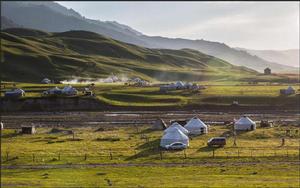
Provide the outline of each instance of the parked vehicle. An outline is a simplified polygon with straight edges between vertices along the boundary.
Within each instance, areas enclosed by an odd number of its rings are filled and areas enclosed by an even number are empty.
[[[169,145],[165,145],[167,146],[164,148],[168,149],[179,150],[188,148],[187,147],[187,145],[181,142],[175,142]]]
[[[210,138],[207,143],[208,146],[210,147],[215,146],[224,147],[226,144],[226,138],[224,137],[212,137],[214,138]]]

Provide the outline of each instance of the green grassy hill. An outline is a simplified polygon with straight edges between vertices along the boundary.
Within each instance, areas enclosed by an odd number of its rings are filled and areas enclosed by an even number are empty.
[[[233,81],[257,79],[257,72],[247,68],[243,67],[234,66],[220,59],[207,55],[195,50],[187,49],[178,50],[156,49],[150,49],[128,44],[111,39],[92,32],[84,31],[71,31],[59,33],[52,33],[29,29],[14,28],[1,31],[2,59],[1,70],[2,80],[6,81],[29,82],[39,82],[45,77],[52,79],[59,80],[70,79],[75,77],[86,78],[103,78],[112,74],[123,75],[130,77],[137,76],[147,80],[156,81],[173,81],[177,80],[194,81],[203,81],[207,80],[224,81]],[[260,76],[260,81],[274,79],[281,81],[286,79],[286,77],[268,77]]]

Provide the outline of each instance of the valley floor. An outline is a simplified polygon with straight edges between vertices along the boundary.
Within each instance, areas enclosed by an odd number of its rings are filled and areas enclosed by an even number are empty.
[[[187,166],[183,167],[179,165],[170,167],[158,166],[148,166],[142,167],[138,166],[122,167],[113,167],[109,166],[89,168],[84,167],[74,169],[70,168],[48,169],[2,169],[2,187],[111,187],[199,187],[285,187],[299,187],[299,163],[287,162],[279,164],[270,164],[258,163],[237,165],[233,164],[221,164],[213,166]]]
[[[243,132],[237,135],[237,146],[233,146],[232,125],[224,125],[224,122],[239,117],[241,113],[197,113],[188,111],[178,112],[170,111],[168,112],[139,112],[135,113],[121,112],[76,112],[54,113],[14,113],[6,114],[2,117],[5,127],[2,131],[1,148],[2,165],[1,174],[1,187],[140,187],[298,187],[300,171],[299,150],[300,136],[296,123],[298,114],[249,114],[254,121],[265,119],[275,121],[274,127],[265,128],[258,126],[255,131]],[[190,138],[190,147],[184,151],[166,151],[158,148],[163,131],[150,129],[155,119],[163,118],[168,124],[169,120],[190,118],[197,114],[204,121],[211,126],[208,134],[198,136]],[[210,148],[205,144],[210,137],[227,136],[227,145],[223,148]],[[36,125],[38,133],[31,135],[18,134],[21,125],[32,125]],[[289,120],[289,126],[284,122],[279,120]],[[281,146],[282,138],[285,138],[285,144]],[[54,127],[60,131],[52,132]]]

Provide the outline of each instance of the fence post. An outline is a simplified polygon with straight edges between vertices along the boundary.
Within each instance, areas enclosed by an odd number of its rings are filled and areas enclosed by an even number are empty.
[[[35,162],[35,154],[33,153],[32,157],[32,161]]]
[[[6,151],[6,159],[8,162],[9,156],[9,151]]]
[[[113,158],[112,153],[110,148],[109,152],[110,158],[111,161]]]
[[[87,154],[85,154],[84,159],[86,162],[87,158]]]
[[[240,156],[240,152],[238,148],[238,159]]]
[[[286,153],[288,158],[289,157],[288,150],[287,148]]]
[[[213,151],[213,159],[215,156],[215,149],[211,150]]]
[[[60,152],[58,155],[58,160],[60,160]]]
[[[185,149],[183,150],[184,154],[184,157],[186,160],[187,156],[186,158],[186,153]]]

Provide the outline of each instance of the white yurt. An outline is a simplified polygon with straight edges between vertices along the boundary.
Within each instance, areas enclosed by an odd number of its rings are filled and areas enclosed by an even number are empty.
[[[160,146],[163,147],[167,147],[165,146],[171,144],[175,142],[180,142],[186,144],[188,147],[189,145],[189,138],[177,128],[175,128],[169,131],[165,134],[163,136],[161,139]]]
[[[66,95],[76,95],[77,94],[77,90],[71,86],[69,85],[67,86],[66,86],[62,89],[62,93]]]
[[[189,132],[191,134],[197,135],[201,134],[205,134],[208,133],[208,126],[198,118],[197,117],[194,117],[188,121],[188,123],[183,127],[186,128]]]
[[[25,96],[25,91],[21,89],[17,88],[19,89],[16,89],[12,92],[18,93],[22,96]]]
[[[185,88],[187,89],[191,89],[193,85],[192,83],[188,82],[185,84]]]
[[[249,118],[250,117],[244,116],[242,117],[237,121],[234,124],[234,130],[255,130],[256,128],[256,123]]]
[[[183,133],[187,135],[189,134],[189,131],[178,123],[176,122],[173,123],[173,124],[166,129],[164,130],[164,134],[165,134],[170,131],[173,131],[173,129],[178,129]]]
[[[56,93],[61,92],[61,88],[60,90],[57,86],[48,90],[48,94],[58,94]]]
[[[175,83],[172,83],[168,85],[169,89],[171,90],[175,90],[177,87]]]
[[[179,82],[175,82],[177,83],[175,84],[177,89],[183,89],[185,86],[183,82],[181,81],[177,81]]]
[[[286,94],[294,94],[295,92],[294,88],[290,86],[286,89]]]

